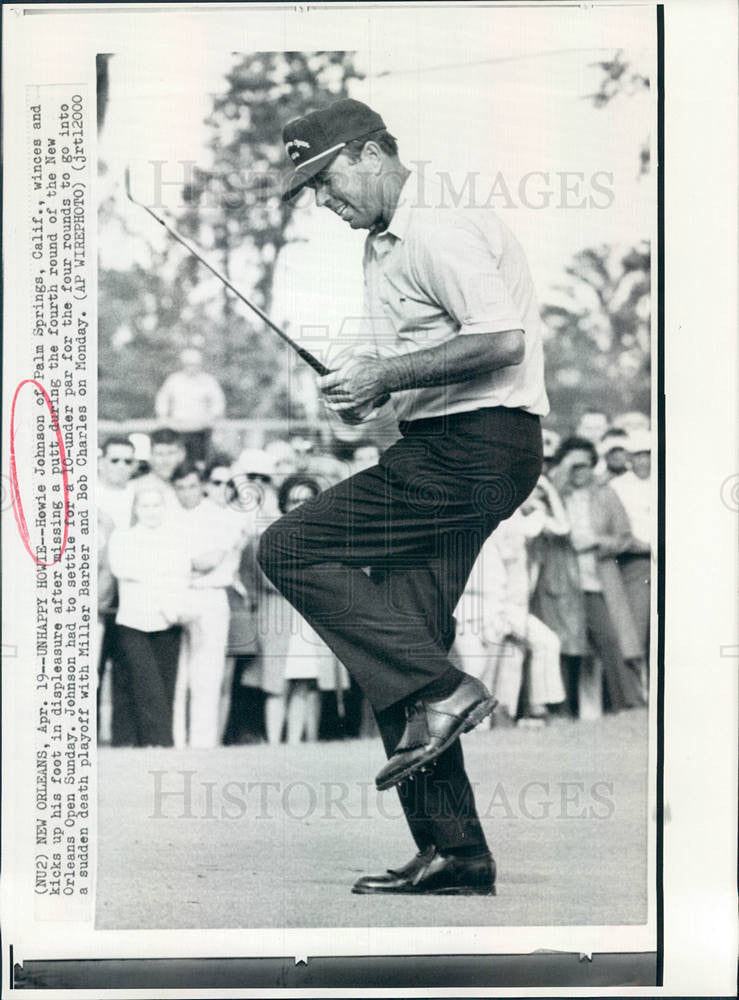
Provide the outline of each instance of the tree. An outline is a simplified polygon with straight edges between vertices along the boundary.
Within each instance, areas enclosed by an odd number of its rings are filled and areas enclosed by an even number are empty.
[[[177,366],[178,355],[193,331],[201,331],[209,321],[204,303],[188,301],[180,268],[180,261],[172,257],[170,245],[158,248],[129,226],[126,215],[120,213],[116,196],[112,193],[102,199],[98,213],[101,251],[121,243],[131,246],[136,242],[144,244],[137,254],[147,263],[128,262],[124,265],[111,264],[101,252],[98,281],[98,384],[99,414],[104,419],[121,420],[152,417],[154,398],[166,374]]]
[[[597,108],[603,108],[616,98],[622,96],[631,96],[650,90],[650,78],[630,61],[624,58],[623,50],[617,50],[611,59],[596,62],[589,65],[601,70],[603,74],[597,91],[585,96]],[[650,169],[650,143],[648,135],[642,142],[639,153],[639,177],[648,174]]]
[[[292,223],[295,206],[280,201],[282,181],[289,167],[280,138],[284,123],[347,95],[349,82],[360,77],[350,52],[271,52],[241,56],[227,75],[227,90],[217,96],[207,123],[212,132],[209,144],[213,159],[209,170],[194,170],[186,193],[187,203],[179,223],[184,232],[207,249],[220,269],[267,313],[271,314],[274,275],[281,250],[299,235]],[[209,353],[217,370],[223,371],[223,383],[232,413],[285,416],[290,406],[295,417],[295,400],[288,400],[288,365],[294,361],[272,335],[265,336],[260,319],[251,316],[223,289],[208,332]],[[183,261],[184,284],[194,289],[204,279],[203,271],[195,261]]]
[[[564,271],[571,280],[555,287],[552,300],[543,305],[542,316],[549,332],[545,343],[549,393],[553,411],[567,423],[576,422],[576,409],[599,409],[613,414],[632,409],[650,412],[650,247],[646,240],[626,250],[606,245],[578,252]]]
[[[295,398],[289,398],[291,353],[210,274],[179,246],[169,241],[160,248],[148,242],[140,255],[149,264],[115,265],[102,261],[99,270],[99,393],[101,417],[112,419],[152,416],[154,395],[185,345],[201,347],[207,366],[222,382],[231,416],[297,416]],[[206,122],[210,130],[211,166],[193,170],[184,191],[184,206],[175,221],[177,228],[192,239],[217,267],[268,313],[271,309],[274,274],[280,252],[287,243],[299,237],[293,222],[294,207],[280,201],[281,182],[288,165],[281,139],[281,128],[289,120],[348,94],[348,82],[359,77],[350,52],[268,53],[238,55],[226,76],[225,90],[214,98],[213,109]],[[109,246],[119,240],[143,240],[140,234],[129,229],[112,193],[102,201],[99,216],[101,243]],[[97,65],[101,73],[108,67],[105,60]]]
[[[603,107],[616,97],[622,95],[632,95],[641,91],[649,89],[650,81],[648,76],[635,67],[634,63],[625,59],[622,50],[618,50],[611,59],[596,62],[589,65],[601,69],[603,73],[598,90],[587,96],[596,108]]]

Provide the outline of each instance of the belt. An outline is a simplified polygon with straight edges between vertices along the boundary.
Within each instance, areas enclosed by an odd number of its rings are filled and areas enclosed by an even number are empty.
[[[402,436],[418,434],[437,434],[452,430],[461,430],[466,425],[483,422],[493,426],[500,425],[504,432],[507,424],[519,427],[523,424],[539,425],[541,417],[523,409],[501,406],[479,408],[410,421],[400,421],[398,425]]]

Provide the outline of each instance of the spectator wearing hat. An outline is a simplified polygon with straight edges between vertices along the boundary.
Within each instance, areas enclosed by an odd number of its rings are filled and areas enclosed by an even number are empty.
[[[629,455],[627,449],[628,434],[623,429],[616,427],[611,427],[603,436],[597,447],[600,462],[596,470],[598,481],[602,483],[612,483],[616,479],[624,475],[629,470]]]
[[[225,397],[216,378],[203,370],[203,358],[201,352],[194,348],[186,348],[180,355],[181,369],[168,376],[157,394],[155,401],[155,411],[158,418],[181,434],[187,455],[192,461],[203,462],[207,460],[213,426],[225,413]]]
[[[613,426],[623,429],[629,435],[635,431],[645,431],[649,432],[651,424],[650,418],[647,414],[640,411],[630,411],[617,415],[613,420]]]
[[[292,443],[281,439],[275,439],[264,445],[264,452],[272,459],[272,480],[275,487],[278,491],[282,484],[287,477],[297,472],[300,461],[299,455]]]
[[[577,437],[586,439],[592,444],[596,446],[608,429],[610,425],[609,418],[604,412],[596,410],[586,410],[582,415],[576,427],[575,434]]]
[[[652,542],[653,534],[652,517],[651,434],[644,430],[637,430],[628,435],[627,446],[631,468],[611,483],[626,510],[631,526],[631,541],[628,549],[619,556],[619,564],[638,635],[645,653],[645,662],[648,662],[650,621],[650,595]]]
[[[275,481],[275,460],[273,455],[262,449],[246,448],[239,455],[233,467],[233,480],[237,495],[238,505],[241,510],[254,512],[259,522],[256,530],[263,531],[279,514]]]

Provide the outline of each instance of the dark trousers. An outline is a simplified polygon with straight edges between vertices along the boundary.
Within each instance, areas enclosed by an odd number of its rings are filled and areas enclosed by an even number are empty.
[[[172,725],[173,703],[181,636],[181,628],[177,626],[166,630],[146,632],[118,624],[118,645],[122,667],[128,675],[133,706],[136,746],[169,746],[173,744]]]
[[[100,666],[101,672],[106,662],[110,662],[111,678],[111,746],[135,746],[138,742],[135,707],[132,690],[130,673],[126,664],[122,662],[119,646],[119,628],[114,621],[115,609],[107,620],[103,638]]]
[[[382,455],[379,464],[350,478],[284,516],[262,535],[258,559],[266,575],[318,632],[356,680],[373,706],[386,750],[394,751],[405,724],[402,701],[451,668],[448,653],[454,638],[454,611],[482,544],[495,527],[528,497],[541,470],[541,435],[539,418],[521,411],[498,407],[401,425],[402,438]],[[458,742],[438,759],[432,777],[414,780],[415,791],[400,793],[413,834],[420,847],[432,841],[439,847],[484,842]],[[362,569],[371,566],[370,577]]]

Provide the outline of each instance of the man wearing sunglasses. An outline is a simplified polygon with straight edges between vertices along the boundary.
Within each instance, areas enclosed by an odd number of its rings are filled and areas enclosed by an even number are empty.
[[[116,528],[125,528],[130,526],[132,505],[134,492],[130,485],[131,480],[136,467],[133,444],[124,436],[112,436],[104,442],[98,468],[99,476],[97,491],[97,499],[98,507],[111,518]]]
[[[265,573],[311,624],[355,678],[372,704],[389,759],[375,779],[379,790],[396,786],[419,853],[407,866],[357,881],[355,893],[495,893],[495,867],[476,810],[458,738],[492,712],[495,701],[481,682],[453,666],[448,656],[454,636],[454,611],[485,538],[524,501],[537,482],[542,464],[541,416],[547,413],[540,320],[529,270],[518,242],[490,209],[446,204],[400,161],[396,142],[379,114],[357,100],[344,100],[285,125],[282,138],[293,167],[283,198],[287,200],[311,186],[317,202],[354,230],[368,230],[363,261],[369,331],[350,359],[318,382],[327,407],[351,423],[359,423],[380,405],[392,405],[402,436],[373,465],[284,516],[261,536],[260,561]]]

